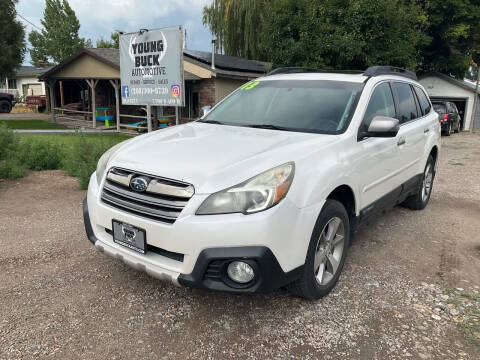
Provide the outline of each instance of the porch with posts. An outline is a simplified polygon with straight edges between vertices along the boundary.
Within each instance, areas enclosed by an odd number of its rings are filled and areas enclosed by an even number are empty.
[[[128,131],[150,131],[159,129],[158,122],[153,119],[162,119],[172,125],[190,121],[183,116],[193,114],[191,109],[160,107],[121,105],[120,88],[120,79],[96,79],[92,78],[80,79],[63,79],[51,79],[47,80],[49,102],[52,123],[56,123],[76,128],[91,128],[99,130],[123,132]],[[132,123],[146,122],[146,126],[136,130]],[[99,121],[99,116],[104,118],[108,113],[110,121]]]
[[[127,123],[121,123],[122,118],[124,122],[148,120],[147,115],[137,114],[138,109],[124,108],[125,113],[121,113],[120,86],[120,79],[52,79],[47,82],[49,89],[49,103],[51,111],[51,122],[57,123],[76,128],[92,128],[100,130],[107,130],[120,132],[129,127]],[[110,119],[105,121],[106,116]],[[97,120],[101,117],[103,121]]]

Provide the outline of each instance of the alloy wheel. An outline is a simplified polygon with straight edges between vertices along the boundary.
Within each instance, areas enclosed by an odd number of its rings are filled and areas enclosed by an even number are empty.
[[[425,170],[422,187],[422,200],[423,202],[427,201],[431,191],[433,182],[433,168],[432,166],[429,162]]]
[[[326,285],[333,279],[338,270],[343,254],[345,242],[345,227],[343,221],[338,217],[334,217],[329,220],[323,229],[319,237],[314,258],[314,272],[317,283],[321,285]]]

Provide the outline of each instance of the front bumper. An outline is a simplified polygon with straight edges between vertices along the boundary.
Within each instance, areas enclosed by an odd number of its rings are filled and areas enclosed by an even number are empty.
[[[285,198],[279,205],[266,211],[251,215],[236,214],[196,216],[195,212],[199,205],[208,195],[196,195],[191,199],[174,224],[166,224],[140,217],[108,206],[100,200],[100,190],[94,173],[90,181],[89,190],[83,208],[87,236],[97,249],[157,278],[192,287],[234,292],[266,292],[284,286],[298,277],[303,266],[312,230],[322,204],[300,209]],[[162,251],[148,251],[145,256],[114,243],[111,231],[112,219],[123,221],[146,230],[148,245]],[[233,285],[226,276],[226,265],[233,260],[244,260],[252,264],[256,271],[256,279],[246,286]]]

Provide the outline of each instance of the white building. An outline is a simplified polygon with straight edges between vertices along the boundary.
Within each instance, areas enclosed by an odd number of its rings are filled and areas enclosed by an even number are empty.
[[[4,85],[0,87],[3,87],[3,89],[0,88],[0,92],[6,92],[11,93],[18,97],[23,98],[29,95],[46,95],[45,87],[45,83],[38,80],[39,76],[50,69],[50,67],[21,66],[16,72],[15,76],[10,78],[5,79]]]
[[[459,80],[444,74],[436,72],[430,72],[419,77],[419,82],[423,85],[432,101],[435,100],[439,100],[450,101],[455,103],[462,117],[462,130],[469,130],[474,110],[474,102],[475,96],[477,96],[477,106],[474,118],[474,129],[480,129],[480,101],[478,93],[475,95],[475,84],[468,82]]]

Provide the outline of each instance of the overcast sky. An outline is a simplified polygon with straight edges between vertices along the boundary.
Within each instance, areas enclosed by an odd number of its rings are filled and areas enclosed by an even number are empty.
[[[135,31],[141,28],[156,28],[175,25],[183,25],[187,32],[186,44],[188,49],[209,51],[210,47],[211,34],[207,28],[202,25],[202,9],[204,5],[212,2],[212,0],[68,0],[80,21],[80,36],[91,40],[94,45],[99,37],[109,38],[111,32],[118,30],[128,32]],[[18,0],[17,12],[35,25],[41,27],[40,19],[42,18],[46,0]],[[23,20],[19,18],[26,26],[27,35],[34,27]],[[30,58],[28,53],[23,64],[29,64]]]

